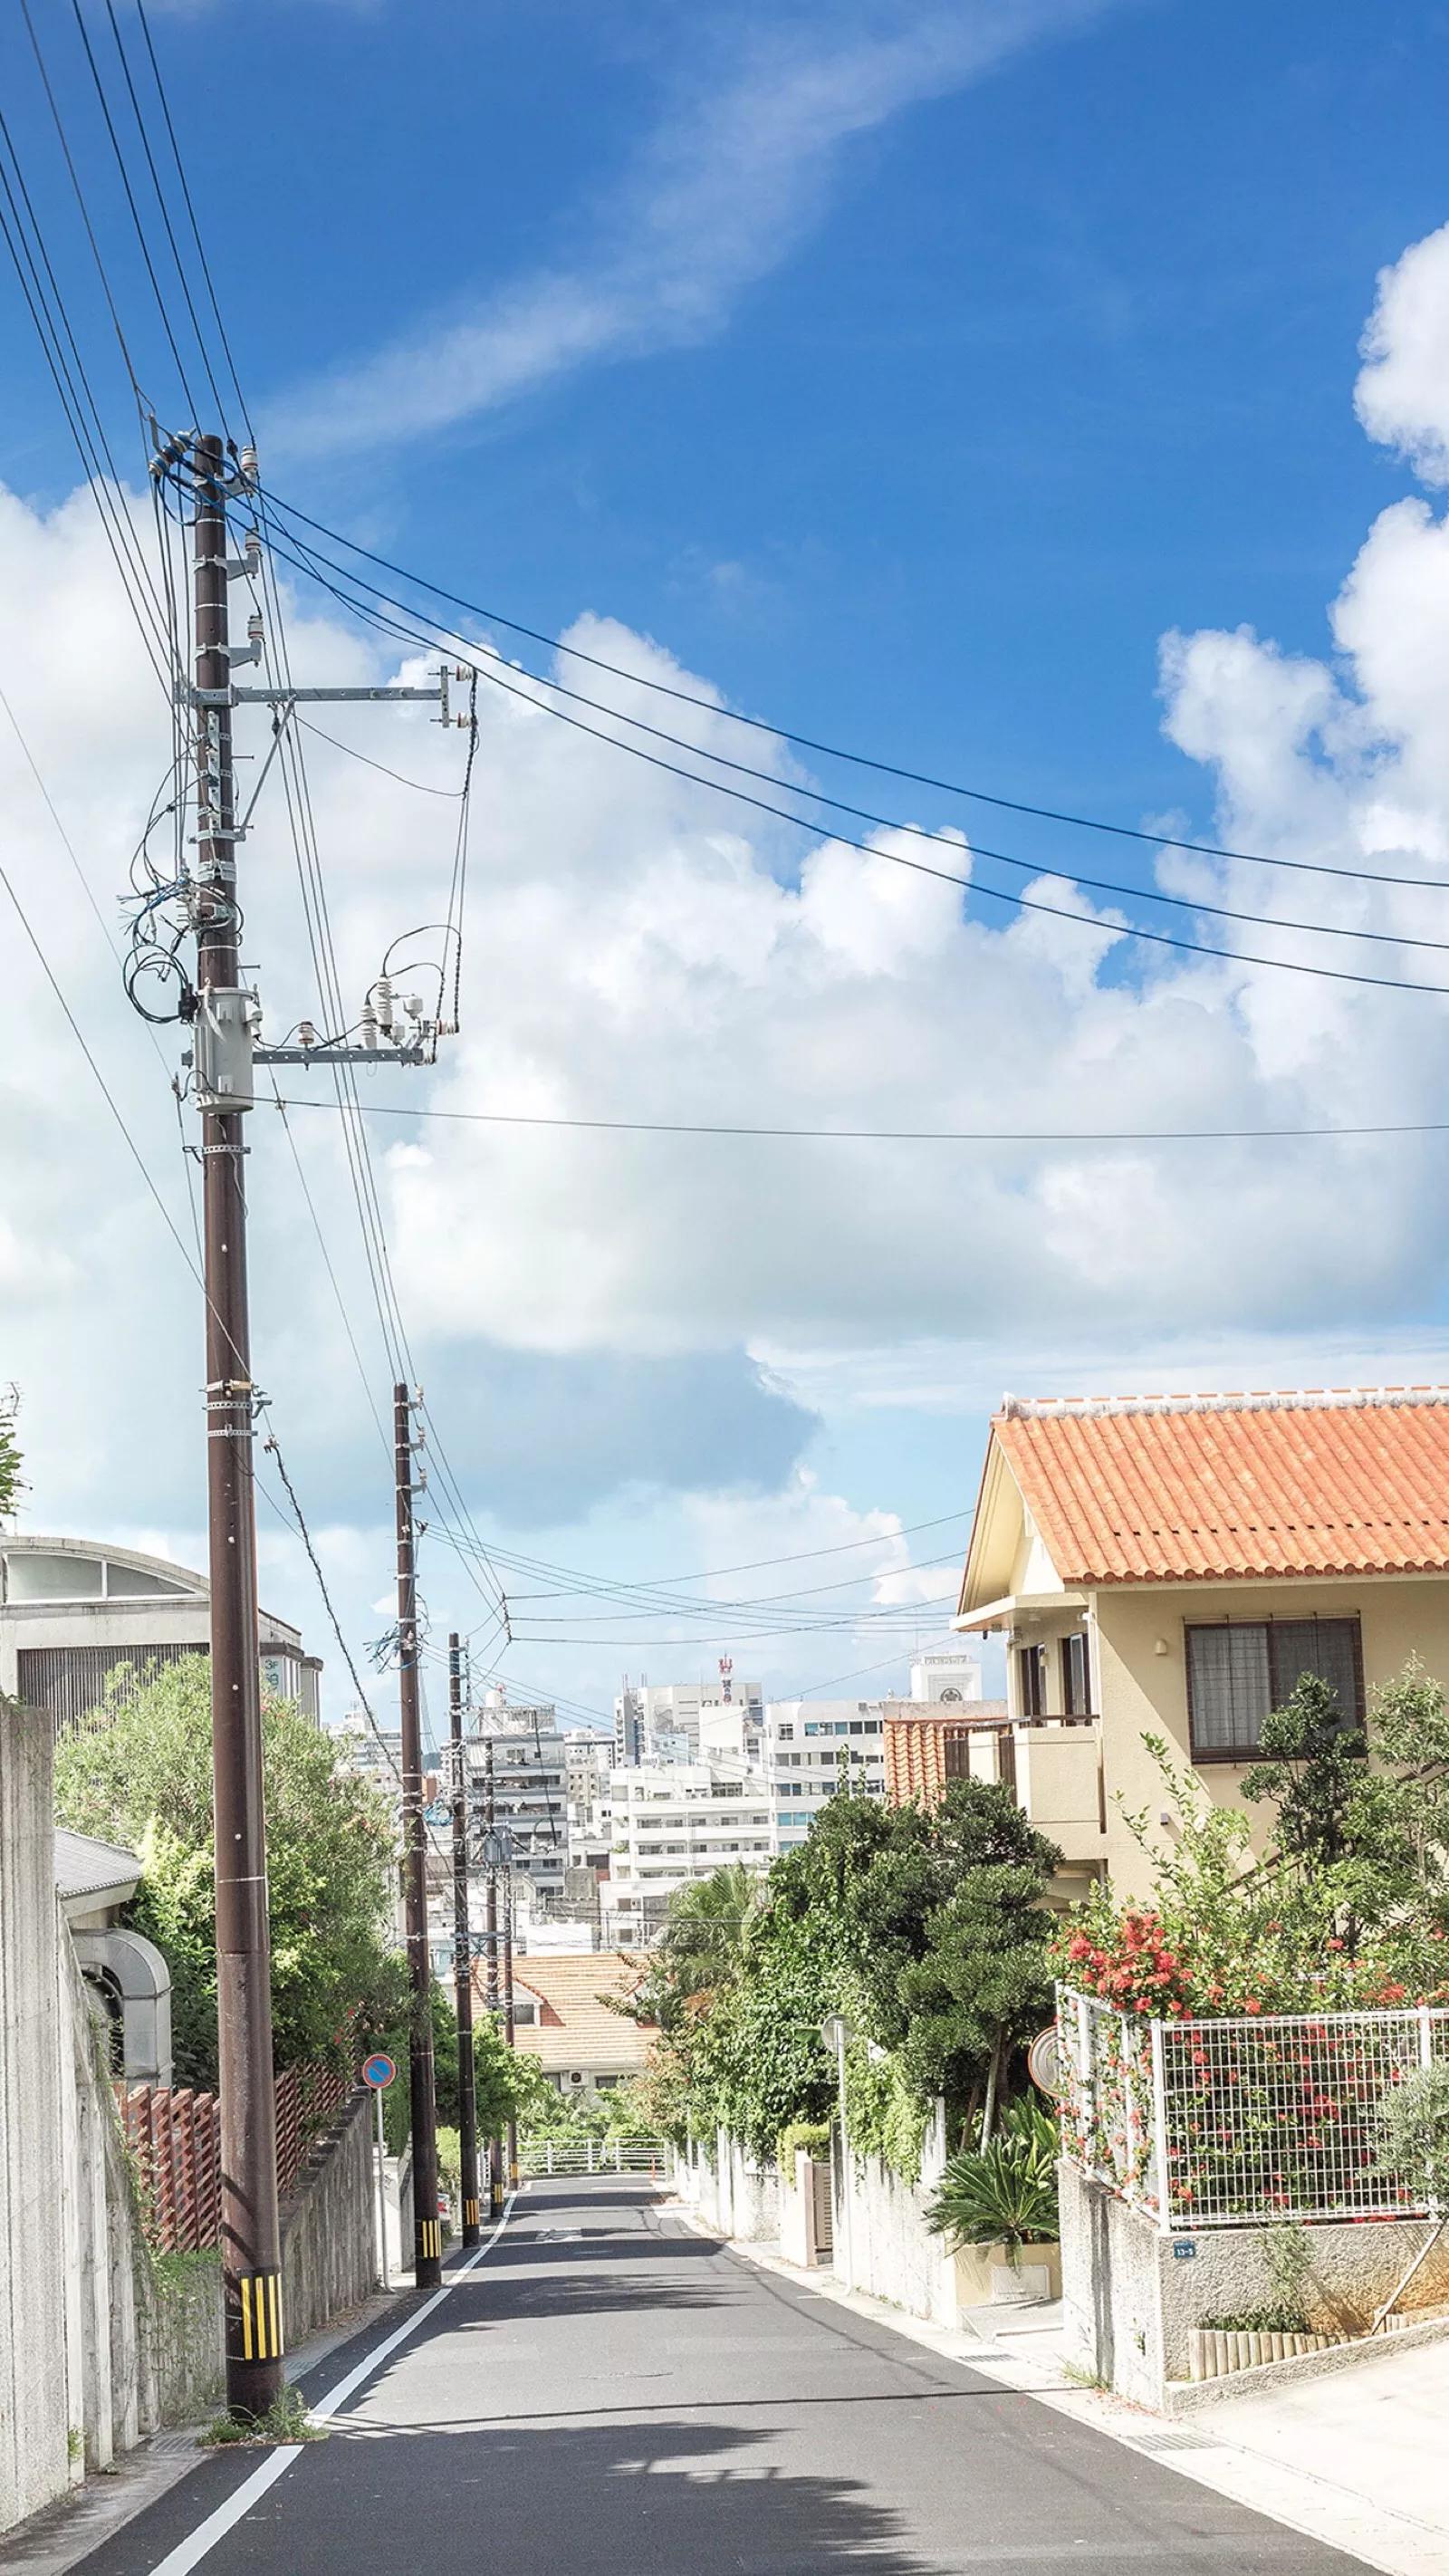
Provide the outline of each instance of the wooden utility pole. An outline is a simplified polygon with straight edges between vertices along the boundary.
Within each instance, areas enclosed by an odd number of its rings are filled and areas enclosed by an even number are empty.
[[[468,1836],[468,1782],[462,1718],[461,1646],[458,1634],[449,1637],[450,1738],[453,1766],[452,1795],[452,1837],[454,1888],[454,1933],[459,2102],[461,2241],[465,2249],[481,2242],[473,2033],[472,1950],[469,1897]]]
[[[485,1738],[485,1787],[484,1804],[487,1863],[486,1882],[486,1945],[487,2005],[495,2030],[500,2006],[498,1893],[495,1836],[495,1780],[493,1739]],[[502,2138],[495,2130],[488,2143],[490,2213],[495,2220],[502,2215],[505,2200]]]
[[[243,1112],[250,1108],[250,998],[239,986],[236,808],[232,742],[225,461],[220,437],[207,436],[194,443],[195,762],[197,803],[196,915],[198,944],[197,1100],[202,1112],[208,1496],[222,2247],[227,2401],[234,2416],[264,2416],[284,2385],[280,2233],[277,2183],[253,1473],[254,1393],[250,1364]]]
[[[409,2039],[415,2286],[426,2289],[441,2285],[441,2224],[439,2220],[431,1968],[426,1907],[424,1787],[422,1773],[414,1532],[412,1412],[406,1384],[394,1388],[394,1420],[405,1923],[411,1994]]]

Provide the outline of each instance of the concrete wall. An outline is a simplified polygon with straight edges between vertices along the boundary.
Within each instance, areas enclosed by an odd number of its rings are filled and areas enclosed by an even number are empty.
[[[1060,2175],[1065,2353],[1069,2361],[1137,2403],[1160,2408],[1166,2386],[1189,2379],[1192,2329],[1208,2315],[1231,2314],[1262,2306],[1275,2297],[1265,2228],[1226,2228],[1162,2236],[1149,2218],[1064,2163]],[[1425,2243],[1431,2228],[1423,2221],[1315,2225],[1306,2231],[1310,2254],[1308,2312],[1313,2330],[1351,2334],[1364,2331]],[[1449,2241],[1440,2240],[1409,2287],[1401,2306],[1411,2316],[1449,2302]]]
[[[688,2157],[675,2156],[675,2188],[684,2200],[725,2237],[770,2244],[778,2243],[780,2222],[779,2178],[774,2165],[756,2158],[741,2143],[720,2130],[712,2159],[696,2144]]]
[[[69,2460],[72,2380],[67,2345],[62,2254],[61,2057],[56,2042],[58,1920],[54,1886],[50,1719],[0,1700],[0,2531],[63,2491],[78,2463]]]
[[[907,2313],[953,2327],[957,2321],[954,2269],[942,2238],[928,2232],[924,2213],[944,2163],[944,2120],[939,2108],[925,2142],[920,2181],[908,2183],[875,2157],[836,2159],[832,2269],[848,2285],[904,2308]]]
[[[358,2093],[349,2102],[337,2127],[316,2144],[295,2192],[282,2209],[284,2330],[288,2349],[294,2349],[327,2321],[360,2305],[377,2282],[376,2198],[371,2096]]]

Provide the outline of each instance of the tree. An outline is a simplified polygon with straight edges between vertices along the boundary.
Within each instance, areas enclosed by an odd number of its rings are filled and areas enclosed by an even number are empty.
[[[1050,2016],[1052,1983],[1049,1949],[1053,1927],[1043,1902],[1062,1853],[1034,1828],[1005,1787],[971,1780],[951,1784],[934,1818],[935,1865],[945,1892],[926,1920],[921,1957],[901,1973],[900,2006],[906,2021],[902,2059],[918,2090],[941,2095],[959,2115],[982,2096],[982,2147],[989,2143],[1012,2051]]]
[[[524,2051],[510,2051],[498,2022],[486,2010],[476,2014],[473,2029],[475,2096],[479,2139],[501,2135],[511,2117],[523,2121],[536,2095],[536,2081],[545,2083],[534,2059]],[[435,2094],[438,2124],[458,2130],[461,2105],[456,2005],[453,1990],[434,1981],[431,1991]],[[399,2067],[398,2079],[384,2095],[385,2132],[390,2153],[398,2153],[411,2134],[410,2088],[408,2079],[410,2015],[405,2000],[400,2000],[398,2012],[377,2042]]]
[[[1241,1794],[1251,1802],[1273,1801],[1277,1810],[1275,1842],[1283,1857],[1310,1870],[1332,1867],[1346,1856],[1352,1844],[1367,1745],[1363,1731],[1345,1720],[1336,1692],[1322,1677],[1304,1672],[1284,1706],[1264,1717],[1260,1742],[1264,1759],[1244,1775]]]
[[[0,1518],[8,1515],[15,1507],[21,1484],[21,1461],[14,1435],[15,1399],[11,1397],[0,1401]]]
[[[267,1699],[263,1709],[264,1771],[268,1825],[274,2055],[278,2068],[341,2047],[358,2052],[394,2014],[402,1987],[402,1964],[391,1943],[396,1834],[386,1800],[373,1785],[338,1768],[334,1743],[289,1702]],[[158,1943],[171,1968],[177,2081],[211,2090],[217,2071],[211,1736],[208,1662],[200,1655],[155,1670],[144,1681],[113,1674],[99,1723],[57,1744],[56,1813],[73,1828],[133,1848],[143,1862],[143,1877],[126,1919]]]

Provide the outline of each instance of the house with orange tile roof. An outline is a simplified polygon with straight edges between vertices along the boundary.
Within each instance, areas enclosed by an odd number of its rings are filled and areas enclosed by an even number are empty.
[[[517,1958],[514,1971],[515,2046],[535,2058],[551,2083],[564,2095],[585,2095],[608,2090],[643,2073],[655,2033],[653,2025],[639,2023],[614,2008],[632,1995],[643,1979],[639,1963],[619,1952],[539,1953]],[[486,2009],[486,1972],[480,1962],[475,1973],[479,2009]]]
[[[980,1730],[969,1761],[975,1776],[1008,1779],[1030,1815],[1064,1850],[1063,1897],[1107,1870],[1124,1893],[1147,1893],[1152,1874],[1121,1813],[1145,1811],[1159,1836],[1170,1829],[1167,1798],[1143,1737],[1157,1734],[1218,1802],[1238,1802],[1243,1771],[1257,1757],[1262,1721],[1307,1670],[1329,1680],[1348,1719],[1363,1717],[1367,1696],[1415,1656],[1449,1682],[1449,1388],[1357,1390],[1005,1401],[992,1424],[955,1627],[1006,1636],[1008,1673],[1006,1723]]]

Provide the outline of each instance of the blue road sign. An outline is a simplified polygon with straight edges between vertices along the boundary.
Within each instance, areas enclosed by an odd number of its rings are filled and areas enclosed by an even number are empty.
[[[386,2053],[379,2052],[370,2056],[364,2063],[361,2070],[362,2080],[370,2087],[376,2090],[386,2089],[395,2079],[398,2070],[393,2060]]]

